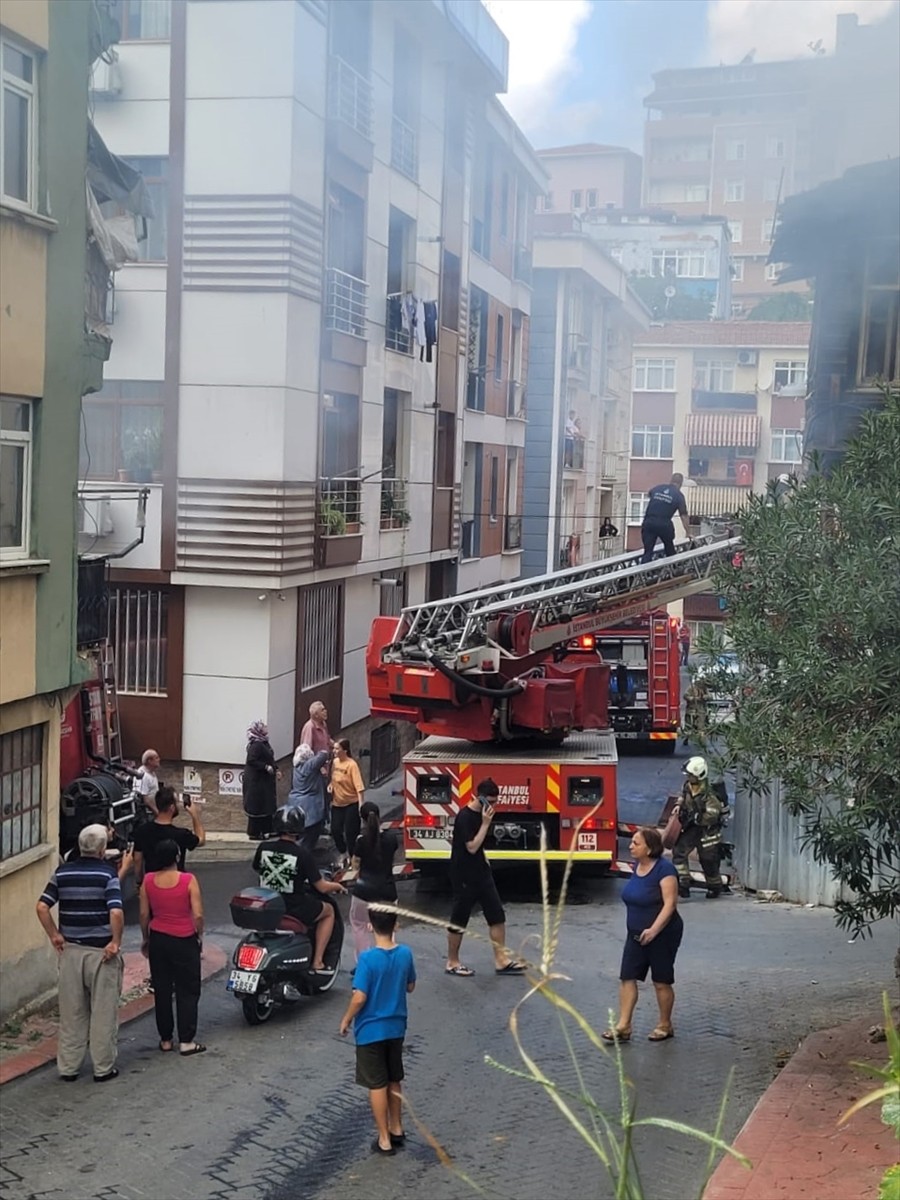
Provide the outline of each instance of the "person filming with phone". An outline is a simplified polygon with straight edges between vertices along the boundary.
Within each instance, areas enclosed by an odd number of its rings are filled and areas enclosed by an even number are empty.
[[[488,778],[479,783],[472,799],[457,815],[454,822],[450,866],[453,903],[448,931],[448,954],[445,971],[448,975],[466,977],[474,975],[474,971],[460,962],[459,956],[463,935],[474,906],[480,903],[493,947],[497,975],[521,974],[525,965],[510,956],[505,943],[505,914],[484,849],[495,812],[494,803],[499,795],[499,788],[492,779]]]
[[[198,809],[189,796],[184,796],[181,807],[174,789],[163,785],[157,793],[156,800],[158,812],[153,822],[140,826],[135,830],[134,847],[134,869],[136,886],[140,887],[145,874],[164,869],[157,857],[157,848],[163,841],[174,841],[178,847],[177,870],[184,871],[186,853],[205,844],[205,834]],[[182,807],[190,817],[192,830],[174,824],[175,819]]]

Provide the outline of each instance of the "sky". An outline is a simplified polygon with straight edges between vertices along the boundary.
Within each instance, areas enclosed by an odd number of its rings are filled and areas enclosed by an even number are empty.
[[[810,56],[809,44],[820,40],[827,51],[833,50],[836,14],[855,11],[863,24],[875,23],[899,4],[900,0],[485,0],[486,5],[510,42],[510,88],[503,101],[536,148],[594,140],[641,150],[644,115],[643,99],[652,89],[651,73],[666,68],[737,63],[752,50],[758,62]]]

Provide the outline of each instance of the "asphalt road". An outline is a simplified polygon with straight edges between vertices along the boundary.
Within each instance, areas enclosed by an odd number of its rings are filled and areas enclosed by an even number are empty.
[[[278,1013],[262,1028],[247,1027],[221,976],[205,985],[199,1034],[211,1050],[187,1061],[158,1053],[152,1015],[131,1023],[120,1034],[119,1080],[99,1087],[86,1076],[74,1085],[60,1084],[52,1066],[5,1086],[0,1097],[3,1137],[0,1158],[0,1196],[5,1200],[100,1200],[151,1196],[166,1200],[324,1200],[351,1194],[371,1200],[408,1196],[461,1200],[478,1194],[520,1200],[613,1196],[601,1167],[536,1084],[510,1076],[484,1060],[487,1054],[506,1066],[520,1065],[508,1025],[510,1010],[526,991],[522,979],[494,977],[488,947],[468,937],[463,956],[478,972],[470,980],[444,975],[445,938],[439,929],[408,921],[400,934],[413,948],[421,980],[411,1001],[407,1057],[407,1093],[418,1121],[446,1148],[456,1173],[443,1164],[409,1116],[410,1144],[393,1158],[376,1160],[369,1154],[372,1126],[365,1092],[353,1083],[353,1047],[336,1036],[351,981],[346,970],[332,992]],[[726,1132],[734,1136],[783,1060],[809,1030],[835,1024],[868,1006],[876,1013],[881,989],[888,985],[897,931],[885,924],[871,940],[850,944],[827,911],[759,904],[737,895],[709,903],[699,895],[683,907],[686,933],[679,959],[674,1041],[653,1045],[644,1039],[654,1023],[651,996],[641,996],[633,1042],[622,1051],[640,1114],[671,1117],[711,1130],[731,1070]],[[620,881],[579,879],[565,914],[555,968],[568,977],[559,988],[598,1027],[614,1003],[623,932]],[[573,1036],[573,1064],[555,1010],[536,997],[522,1011],[521,1029],[526,1046],[553,1080],[576,1091],[588,1090],[605,1113],[616,1114],[619,1104],[614,1063]],[[705,1154],[671,1132],[644,1130],[637,1144],[647,1200],[688,1200],[699,1188]],[[625,758],[620,776],[624,820],[654,820],[664,796],[679,786],[680,762],[666,758]],[[208,936],[229,950],[237,938],[227,910],[231,892],[255,879],[245,864],[210,864],[198,868],[208,913]],[[512,871],[499,877],[507,905],[509,941],[533,957],[542,919],[531,872]],[[401,902],[441,921],[449,900],[442,889],[403,884]]]

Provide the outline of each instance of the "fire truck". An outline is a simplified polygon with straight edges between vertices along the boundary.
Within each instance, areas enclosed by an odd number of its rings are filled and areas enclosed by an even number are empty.
[[[660,553],[647,565],[633,552],[546,575],[405,608],[399,617],[378,617],[373,623],[365,660],[372,715],[413,722],[425,737],[404,759],[404,842],[408,863],[426,866],[449,861],[453,819],[482,778],[492,777],[501,789],[485,850],[491,860],[524,861],[539,859],[542,828],[546,833],[549,859],[567,859],[607,867],[615,860],[617,845],[616,745],[610,717],[610,667],[595,651],[598,636],[648,612],[651,625],[660,609],[676,599],[710,589],[713,568],[733,555],[741,540],[704,537],[680,545],[669,559]]]
[[[669,616],[666,610],[657,608],[650,612],[617,622],[615,626],[601,631],[592,640],[597,652],[610,666],[609,716],[616,739],[652,746],[671,755],[676,748],[681,708],[680,655],[677,620]]]

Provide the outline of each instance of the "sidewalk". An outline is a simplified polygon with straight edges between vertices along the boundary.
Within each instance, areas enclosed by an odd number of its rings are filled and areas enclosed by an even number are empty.
[[[750,1172],[732,1159],[724,1159],[713,1174],[702,1200],[875,1200],[884,1171],[898,1160],[898,1148],[890,1129],[880,1122],[880,1103],[857,1112],[845,1125],[837,1126],[840,1115],[855,1101],[878,1084],[848,1064],[857,1060],[883,1066],[888,1054],[886,1043],[869,1043],[866,1033],[881,1019],[875,1011],[871,1017],[810,1035],[764,1093],[733,1144],[752,1161]]]
[[[28,1074],[56,1059],[58,1018],[54,1012],[43,1015],[37,1014],[22,1020],[22,1032],[14,1040],[21,1043],[20,1048],[4,1050],[0,1059],[0,1086],[23,1075]],[[124,952],[125,968],[122,990],[123,1003],[119,1011],[119,1022],[121,1026],[152,1010],[154,1006],[154,997],[147,990],[148,962],[138,949]],[[204,941],[201,963],[201,979],[205,981],[223,969],[228,961],[228,954],[208,939]]]

